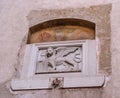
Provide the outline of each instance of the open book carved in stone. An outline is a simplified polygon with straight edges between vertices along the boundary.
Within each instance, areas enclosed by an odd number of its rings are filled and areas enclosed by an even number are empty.
[[[35,73],[50,72],[62,72],[77,71],[81,71],[82,63],[82,47],[78,46],[71,46],[67,47],[50,47],[43,49],[39,49],[37,63],[37,72]]]

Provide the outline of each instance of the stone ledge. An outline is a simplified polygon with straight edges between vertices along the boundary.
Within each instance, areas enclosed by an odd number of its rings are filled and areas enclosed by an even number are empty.
[[[101,75],[96,75],[94,76],[90,76],[74,77],[72,78],[68,77],[64,77],[63,84],[64,85],[60,88],[73,88],[78,87],[76,88],[81,87],[83,87],[81,88],[86,87],[101,87],[103,86],[105,81],[105,77]],[[48,89],[52,88],[50,86],[49,79],[51,78],[46,78],[42,79],[44,78],[40,79],[36,78],[37,79],[33,78],[29,78],[31,79],[25,79],[21,80],[23,79],[19,80],[21,79],[12,80],[11,85],[12,90],[26,90],[35,89],[33,90],[38,89]]]

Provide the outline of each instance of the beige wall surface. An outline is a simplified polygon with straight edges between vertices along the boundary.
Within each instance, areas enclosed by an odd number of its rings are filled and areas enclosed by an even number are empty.
[[[0,0],[0,35],[1,33],[0,40],[0,98],[74,98],[120,98],[120,76],[119,78],[120,72],[120,45],[119,40],[120,42],[120,32],[119,34],[120,28],[120,0],[68,0]],[[111,39],[110,49],[111,55],[111,59],[112,73],[109,74],[106,79],[108,81],[104,86],[103,88],[92,88],[74,89],[54,90],[50,90],[20,91],[12,91],[10,87],[10,82],[17,74],[19,77],[19,70],[17,69],[20,69],[22,64],[21,64],[20,60],[22,57],[19,53],[22,49],[23,44],[25,44],[26,38],[27,33],[28,35],[29,26],[30,24],[28,20],[28,17],[31,11],[38,10],[38,11],[45,10],[60,10],[68,8],[75,8],[73,9],[80,8],[88,8],[92,6],[100,5],[104,5],[107,4],[111,4],[112,8],[110,13],[111,35],[110,39]],[[103,15],[104,17],[104,12]]]

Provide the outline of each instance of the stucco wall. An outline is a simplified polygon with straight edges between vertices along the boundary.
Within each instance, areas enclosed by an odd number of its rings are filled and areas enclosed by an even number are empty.
[[[82,97],[83,98],[119,98],[120,96],[119,91],[120,93],[120,80],[119,76],[120,72],[120,68],[119,66],[120,62],[119,57],[120,59],[120,47],[119,43],[120,37],[119,28],[120,24],[120,18],[119,20],[120,15],[119,11],[120,1],[118,0],[88,0],[83,0],[85,1],[77,0],[28,0],[1,0],[0,5],[0,35],[1,33],[0,40],[0,48],[1,46],[0,53],[0,98],[41,98],[53,98],[53,95],[57,97],[54,98],[74,98],[72,97],[78,98]],[[112,10],[110,13],[111,18],[110,16],[111,22],[110,20],[111,26],[111,57],[112,73],[107,77],[108,82],[105,86],[105,87],[98,89],[99,88],[89,89],[71,89],[67,90],[51,91],[42,90],[32,91],[21,91],[23,92],[17,91],[18,92],[11,91],[10,87],[10,83],[11,79],[15,77],[18,72],[17,69],[20,62],[19,61],[18,56],[21,56],[18,54],[20,50],[21,52],[21,45],[24,41],[29,29],[29,22],[27,19],[27,17],[32,10],[56,9],[75,8],[81,8],[85,7],[88,8],[91,6],[108,4],[111,3],[112,5]],[[104,17],[104,12],[103,15]]]

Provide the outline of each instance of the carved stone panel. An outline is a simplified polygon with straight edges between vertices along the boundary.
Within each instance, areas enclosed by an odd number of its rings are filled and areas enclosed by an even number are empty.
[[[58,47],[60,46],[56,47],[51,47],[39,48],[38,54],[37,58],[36,73],[54,72],[68,72],[81,71],[82,63],[82,46],[77,46],[73,45],[75,46],[67,46],[69,47],[64,46]]]
[[[96,71],[97,70],[96,63],[96,45],[94,40],[80,40],[82,41],[77,40],[75,41],[68,41],[52,42],[48,42],[36,44],[31,44],[26,46],[26,49],[25,53],[23,66],[20,79],[18,79],[12,80],[11,84],[11,88],[14,90],[20,90],[25,89],[23,90],[30,89],[43,89],[62,88],[66,88],[85,87],[99,87],[103,86],[104,82],[104,78],[105,79],[103,75],[98,75]]]

